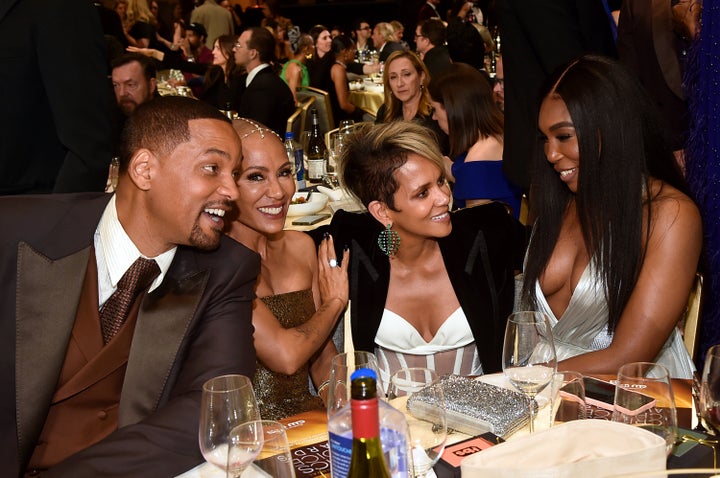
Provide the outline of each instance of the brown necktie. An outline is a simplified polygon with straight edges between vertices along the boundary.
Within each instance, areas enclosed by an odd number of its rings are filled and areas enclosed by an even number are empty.
[[[133,303],[139,293],[148,287],[159,274],[160,270],[155,260],[151,260],[139,257],[131,266],[120,279],[116,290],[108,299],[100,310],[100,318],[104,344],[108,343],[120,329],[126,320]]]

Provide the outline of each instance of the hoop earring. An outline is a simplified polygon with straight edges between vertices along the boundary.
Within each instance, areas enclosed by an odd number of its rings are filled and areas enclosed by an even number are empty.
[[[398,233],[392,229],[392,223],[388,223],[385,229],[380,232],[377,242],[380,249],[383,253],[389,257],[394,257],[400,246],[401,239]]]

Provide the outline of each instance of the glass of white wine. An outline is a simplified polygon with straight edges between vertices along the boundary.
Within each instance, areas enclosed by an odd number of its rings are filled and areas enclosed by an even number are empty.
[[[536,405],[535,396],[550,384],[557,370],[557,360],[551,328],[548,318],[544,313],[533,311],[520,311],[510,315],[507,322],[503,352],[503,370],[506,377],[515,387],[529,398],[529,431],[533,434]]]

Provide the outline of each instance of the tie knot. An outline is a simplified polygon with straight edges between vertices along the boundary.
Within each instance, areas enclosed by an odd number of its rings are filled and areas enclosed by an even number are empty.
[[[155,260],[147,259],[139,257],[124,274],[118,283],[118,289],[131,291],[135,292],[144,289],[149,286],[152,282],[160,273],[160,269]]]

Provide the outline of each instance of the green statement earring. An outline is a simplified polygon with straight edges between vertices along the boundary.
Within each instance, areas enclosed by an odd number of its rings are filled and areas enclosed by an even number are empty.
[[[383,253],[392,258],[397,252],[400,245],[401,239],[398,233],[392,229],[392,224],[388,223],[385,229],[379,233],[377,242],[379,247]]]

